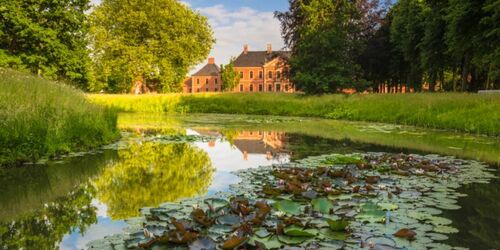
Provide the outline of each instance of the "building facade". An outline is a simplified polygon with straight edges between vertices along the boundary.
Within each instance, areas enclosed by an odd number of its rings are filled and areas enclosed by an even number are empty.
[[[234,68],[240,75],[240,83],[231,91],[236,92],[282,92],[291,93],[295,92],[295,87],[286,76],[288,68],[288,61],[290,53],[286,51],[273,51],[270,43],[265,51],[249,51],[248,45],[244,45],[242,53],[234,60]],[[215,63],[213,58],[209,58],[208,63],[191,77],[185,80],[183,90],[187,93],[213,92],[217,92],[221,91],[220,69]]]

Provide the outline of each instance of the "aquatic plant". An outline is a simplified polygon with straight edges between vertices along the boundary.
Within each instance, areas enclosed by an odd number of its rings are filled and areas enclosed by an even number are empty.
[[[448,249],[452,247],[440,242],[447,239],[447,235],[458,231],[451,220],[440,216],[443,210],[458,209],[457,199],[463,195],[455,190],[462,184],[487,181],[494,177],[483,164],[473,161],[464,161],[449,157],[378,153],[351,155],[326,155],[311,157],[292,163],[239,171],[242,182],[233,186],[231,193],[221,193],[216,196],[183,200],[177,203],[165,203],[156,208],[142,208],[143,218],[128,221],[132,224],[126,234],[104,238],[89,245],[92,249],[105,247],[126,248],[150,248],[155,246],[176,247],[187,247],[194,249],[275,249],[285,246],[296,246],[307,249],[347,249],[370,248],[399,249],[405,248],[422,249],[429,247]]]

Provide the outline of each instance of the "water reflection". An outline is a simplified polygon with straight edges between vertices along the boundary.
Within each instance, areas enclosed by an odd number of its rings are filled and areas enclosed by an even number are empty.
[[[211,136],[213,141],[168,144],[156,142],[131,143],[129,149],[109,150],[96,154],[67,159],[64,163],[0,170],[0,180],[2,187],[0,198],[0,249],[50,249],[54,248],[69,249],[82,249],[88,241],[121,231],[125,224],[121,219],[138,215],[139,207],[156,206],[160,203],[198,195],[210,194],[228,190],[229,185],[240,181],[231,171],[267,165],[279,164],[313,155],[329,153],[345,153],[375,151],[417,153],[427,153],[434,152],[446,154],[451,146],[464,148],[462,156],[471,156],[495,162],[500,160],[498,139],[490,138],[448,139],[450,133],[421,135],[402,133],[403,129],[393,129],[391,133],[363,130],[352,124],[339,124],[335,121],[288,121],[270,124],[255,122],[226,126],[220,122],[208,123],[204,121],[188,125],[164,119],[169,127],[158,127],[153,121],[144,129],[139,125],[130,127],[136,137],[148,136],[152,134],[191,134]],[[470,228],[471,233],[450,239],[464,246],[472,246],[471,242],[479,244],[493,241],[496,245],[493,219],[498,213],[498,203],[492,202],[498,198],[498,183],[484,184],[484,189],[473,188],[462,190],[470,196],[463,199],[466,203],[453,219],[466,218],[477,223],[459,223],[456,228]],[[129,138],[122,141],[133,142],[139,138]]]
[[[95,193],[94,188],[90,185],[83,185],[71,192],[65,197],[59,198],[52,202],[47,204],[42,208],[28,215],[16,219],[16,221],[0,223],[0,246],[4,249],[54,249],[62,239],[65,234],[73,230],[77,230],[84,234],[89,226],[97,222],[96,212],[96,208],[90,204]]]
[[[138,216],[140,208],[147,206],[158,206],[161,202],[173,201],[206,193],[212,180],[213,168],[209,157],[205,152],[186,143],[179,143],[165,144],[153,142],[145,142],[141,143],[132,143],[129,148],[118,151],[120,160],[105,168],[102,174],[96,179],[95,184],[98,191],[97,198],[107,205],[108,215],[114,219],[120,219]]]

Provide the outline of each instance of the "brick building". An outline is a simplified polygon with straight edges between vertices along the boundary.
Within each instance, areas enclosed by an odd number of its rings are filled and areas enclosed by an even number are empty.
[[[290,93],[295,92],[295,88],[291,82],[287,79],[286,74],[288,67],[287,63],[290,53],[286,51],[273,51],[270,43],[265,51],[249,51],[248,45],[244,45],[242,53],[235,59],[234,66],[235,70],[240,73],[240,82],[233,90],[233,92],[286,92]],[[213,58],[209,58],[208,63],[204,67],[187,79],[184,84],[184,92],[188,93],[209,92],[217,92],[221,91],[220,68],[215,63]]]

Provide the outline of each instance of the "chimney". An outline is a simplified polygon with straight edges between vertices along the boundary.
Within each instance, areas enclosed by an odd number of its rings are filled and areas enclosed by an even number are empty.
[[[215,61],[214,57],[209,57],[208,60],[208,64],[215,64]]]
[[[243,49],[243,53],[246,54],[248,53],[248,44],[244,44]]]
[[[271,54],[272,52],[272,44],[267,44],[267,54]]]

